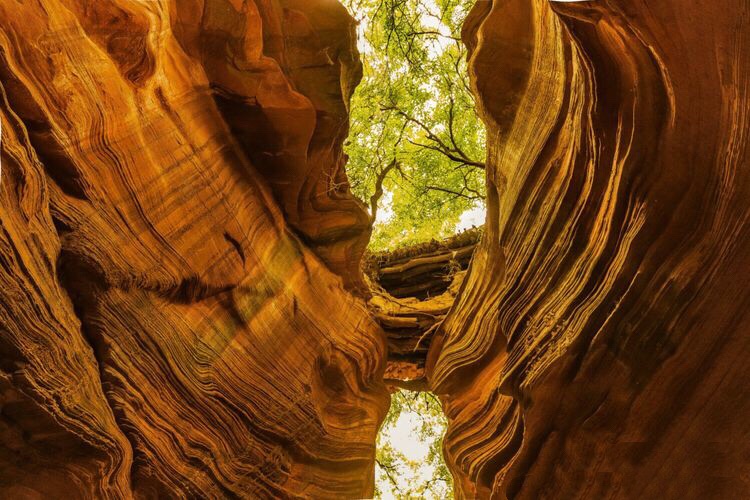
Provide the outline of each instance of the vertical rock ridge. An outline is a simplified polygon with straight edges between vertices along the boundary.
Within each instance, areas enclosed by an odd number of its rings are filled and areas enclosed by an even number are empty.
[[[0,279],[2,286],[0,335],[2,402],[0,409],[3,449],[0,459],[2,474],[0,489],[12,497],[26,497],[35,493],[52,496],[66,490],[71,496],[114,498],[130,491],[129,472],[132,454],[129,444],[117,425],[104,397],[94,355],[81,334],[80,324],[55,276],[55,261],[60,245],[47,207],[48,195],[41,166],[29,142],[25,127],[9,107],[3,81],[0,87],[3,126],[2,161],[2,204],[0,208],[2,259]]]
[[[462,497],[539,498],[723,498],[741,496],[748,486],[741,459],[747,454],[745,418],[750,399],[739,383],[747,371],[733,360],[749,350],[748,289],[736,278],[750,269],[749,198],[750,178],[741,166],[748,163],[748,7],[740,1],[682,3],[608,0],[574,3],[482,2],[466,21],[464,37],[471,50],[470,74],[488,132],[488,185],[497,189],[498,206],[489,205],[487,240],[476,253],[464,291],[445,322],[442,342],[432,344],[428,374],[432,389],[441,395],[449,422],[444,451]],[[498,292],[472,293],[493,286]]]

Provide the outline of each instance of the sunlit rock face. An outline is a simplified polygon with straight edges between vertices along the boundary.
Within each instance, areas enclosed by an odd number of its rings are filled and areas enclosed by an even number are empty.
[[[347,192],[339,144],[346,133],[346,101],[359,72],[352,39],[352,21],[338,3],[330,1],[206,1],[48,0],[0,3],[0,114],[3,134],[0,209],[0,493],[3,498],[78,498],[181,497],[196,498],[365,497],[372,493],[375,432],[388,404],[383,381],[385,339],[361,302],[344,290],[359,281],[358,262],[367,231],[366,216]]]
[[[601,0],[596,2],[552,3],[542,0],[479,1],[466,23],[464,37],[471,48],[470,72],[489,133],[489,218],[482,247],[476,253],[464,290],[432,346],[427,370],[432,390],[441,395],[450,424],[444,450],[462,496],[508,498],[743,498],[750,489],[747,461],[750,451],[750,392],[748,388],[750,341],[750,172],[749,166],[750,14],[746,0],[696,1]]]
[[[346,134],[348,97],[359,76],[351,19],[335,0],[29,0],[0,2],[0,118],[2,122],[0,205],[0,495],[4,498],[232,498],[362,498],[372,493],[375,432],[388,404],[383,378],[387,357],[385,335],[353,291],[361,292],[360,258],[369,232],[367,216],[348,191],[340,145]],[[750,16],[746,0],[604,0],[553,4],[545,0],[479,1],[465,25],[473,86],[488,132],[488,225],[452,307],[430,342],[424,385],[441,396],[450,425],[444,447],[460,495],[467,498],[742,498],[750,488],[747,461],[750,454],[750,364],[750,175],[749,162]]]
[[[176,0],[165,22],[170,23],[174,40],[187,58],[199,62],[216,105],[232,135],[259,173],[268,181],[288,223],[311,249],[344,278],[346,287],[360,290],[364,287],[359,270],[359,261],[366,246],[370,230],[369,218],[362,204],[351,195],[344,168],[345,162],[342,146],[348,132],[348,101],[362,74],[356,43],[355,25],[345,8],[333,0],[285,0],[244,2],[225,0]]]

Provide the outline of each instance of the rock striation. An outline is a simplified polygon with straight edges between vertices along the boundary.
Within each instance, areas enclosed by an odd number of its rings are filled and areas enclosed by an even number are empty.
[[[384,381],[392,387],[423,391],[428,389],[425,376],[426,360],[434,333],[444,321],[460,290],[472,255],[481,237],[481,229],[471,229],[440,241],[434,240],[387,251],[366,254],[363,266],[369,284],[370,294],[368,305],[385,334],[388,342],[388,355]]]
[[[347,132],[348,100],[361,75],[352,19],[336,0],[1,0],[0,9],[0,495],[4,498],[363,498],[373,494],[375,437],[388,405],[388,384],[431,390],[440,396],[449,424],[443,447],[460,498],[743,498],[750,489],[750,367],[750,140],[750,6],[746,0],[602,0],[564,3],[545,0],[478,0],[464,26],[472,85],[488,134],[488,215],[481,239],[379,260],[372,291],[359,267],[370,230],[368,215],[349,192],[341,144]]]
[[[352,20],[338,2],[205,0],[143,1],[44,0],[0,3],[0,116],[2,120],[2,174],[0,189],[0,493],[3,498],[197,498],[364,497],[372,494],[375,433],[387,407],[388,394],[382,381],[387,343],[363,303],[345,290],[361,280],[358,263],[368,235],[367,215],[346,189],[340,143],[346,133],[347,100],[359,74]]]
[[[472,82],[488,132],[488,218],[483,242],[476,251],[463,290],[432,343],[426,368],[430,387],[441,396],[449,422],[444,451],[461,498],[744,498],[750,490],[748,469],[750,396],[746,358],[750,353],[750,145],[750,4],[744,0],[698,1],[605,0],[564,3],[536,0],[478,1],[464,27]]]

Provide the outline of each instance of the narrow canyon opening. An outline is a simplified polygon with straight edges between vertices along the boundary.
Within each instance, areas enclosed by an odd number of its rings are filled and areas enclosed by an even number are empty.
[[[442,445],[447,423],[439,401],[436,396],[428,392],[401,390],[392,395],[391,406],[379,433],[377,442],[375,494],[377,498],[439,498],[444,499],[453,497],[453,480],[442,456]]]
[[[466,47],[461,38],[461,28],[474,0],[350,0],[345,4],[357,21],[358,46],[364,74],[349,104],[350,134],[346,142],[347,172],[352,191],[368,208],[372,230],[368,251],[362,263],[370,293],[367,305],[386,334],[389,352],[384,380],[392,392],[391,406],[377,438],[376,471],[376,495],[380,498],[452,498],[452,479],[443,458],[442,443],[447,424],[439,399],[428,391],[424,370],[432,338],[453,305],[482,232],[485,215],[485,130],[475,111],[476,107],[468,78]]]
[[[442,442],[447,424],[439,399],[429,391],[425,375],[425,366],[433,335],[449,311],[466,273],[472,255],[482,233],[481,229],[473,229],[441,241],[434,241],[369,254],[364,267],[373,293],[368,304],[386,334],[389,352],[384,380],[393,392],[389,411],[378,435],[376,457],[376,495],[380,498],[450,498],[452,494],[452,480],[442,455]]]

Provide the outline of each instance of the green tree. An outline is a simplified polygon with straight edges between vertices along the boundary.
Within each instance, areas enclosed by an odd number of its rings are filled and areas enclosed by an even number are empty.
[[[439,401],[433,394],[424,392],[399,391],[392,395],[390,408],[377,439],[376,470],[376,497],[381,498],[386,491],[398,498],[409,499],[443,499],[452,498],[453,494],[452,478],[443,458],[442,445],[447,423]],[[414,429],[410,429],[410,440],[396,442],[392,433],[399,424],[399,419],[406,414],[413,416],[417,423]],[[420,461],[410,460],[402,450],[404,446],[413,446],[418,443],[427,448],[425,459]],[[424,477],[424,469],[432,470],[431,477]]]
[[[475,105],[468,82],[466,66],[466,49],[460,39],[460,29],[473,0],[347,0],[347,6],[359,22],[360,44],[364,69],[363,80],[352,98],[350,135],[345,147],[349,160],[347,170],[354,193],[367,204],[375,225],[370,247],[377,250],[452,235],[461,214],[484,200],[485,129],[475,114]]]

